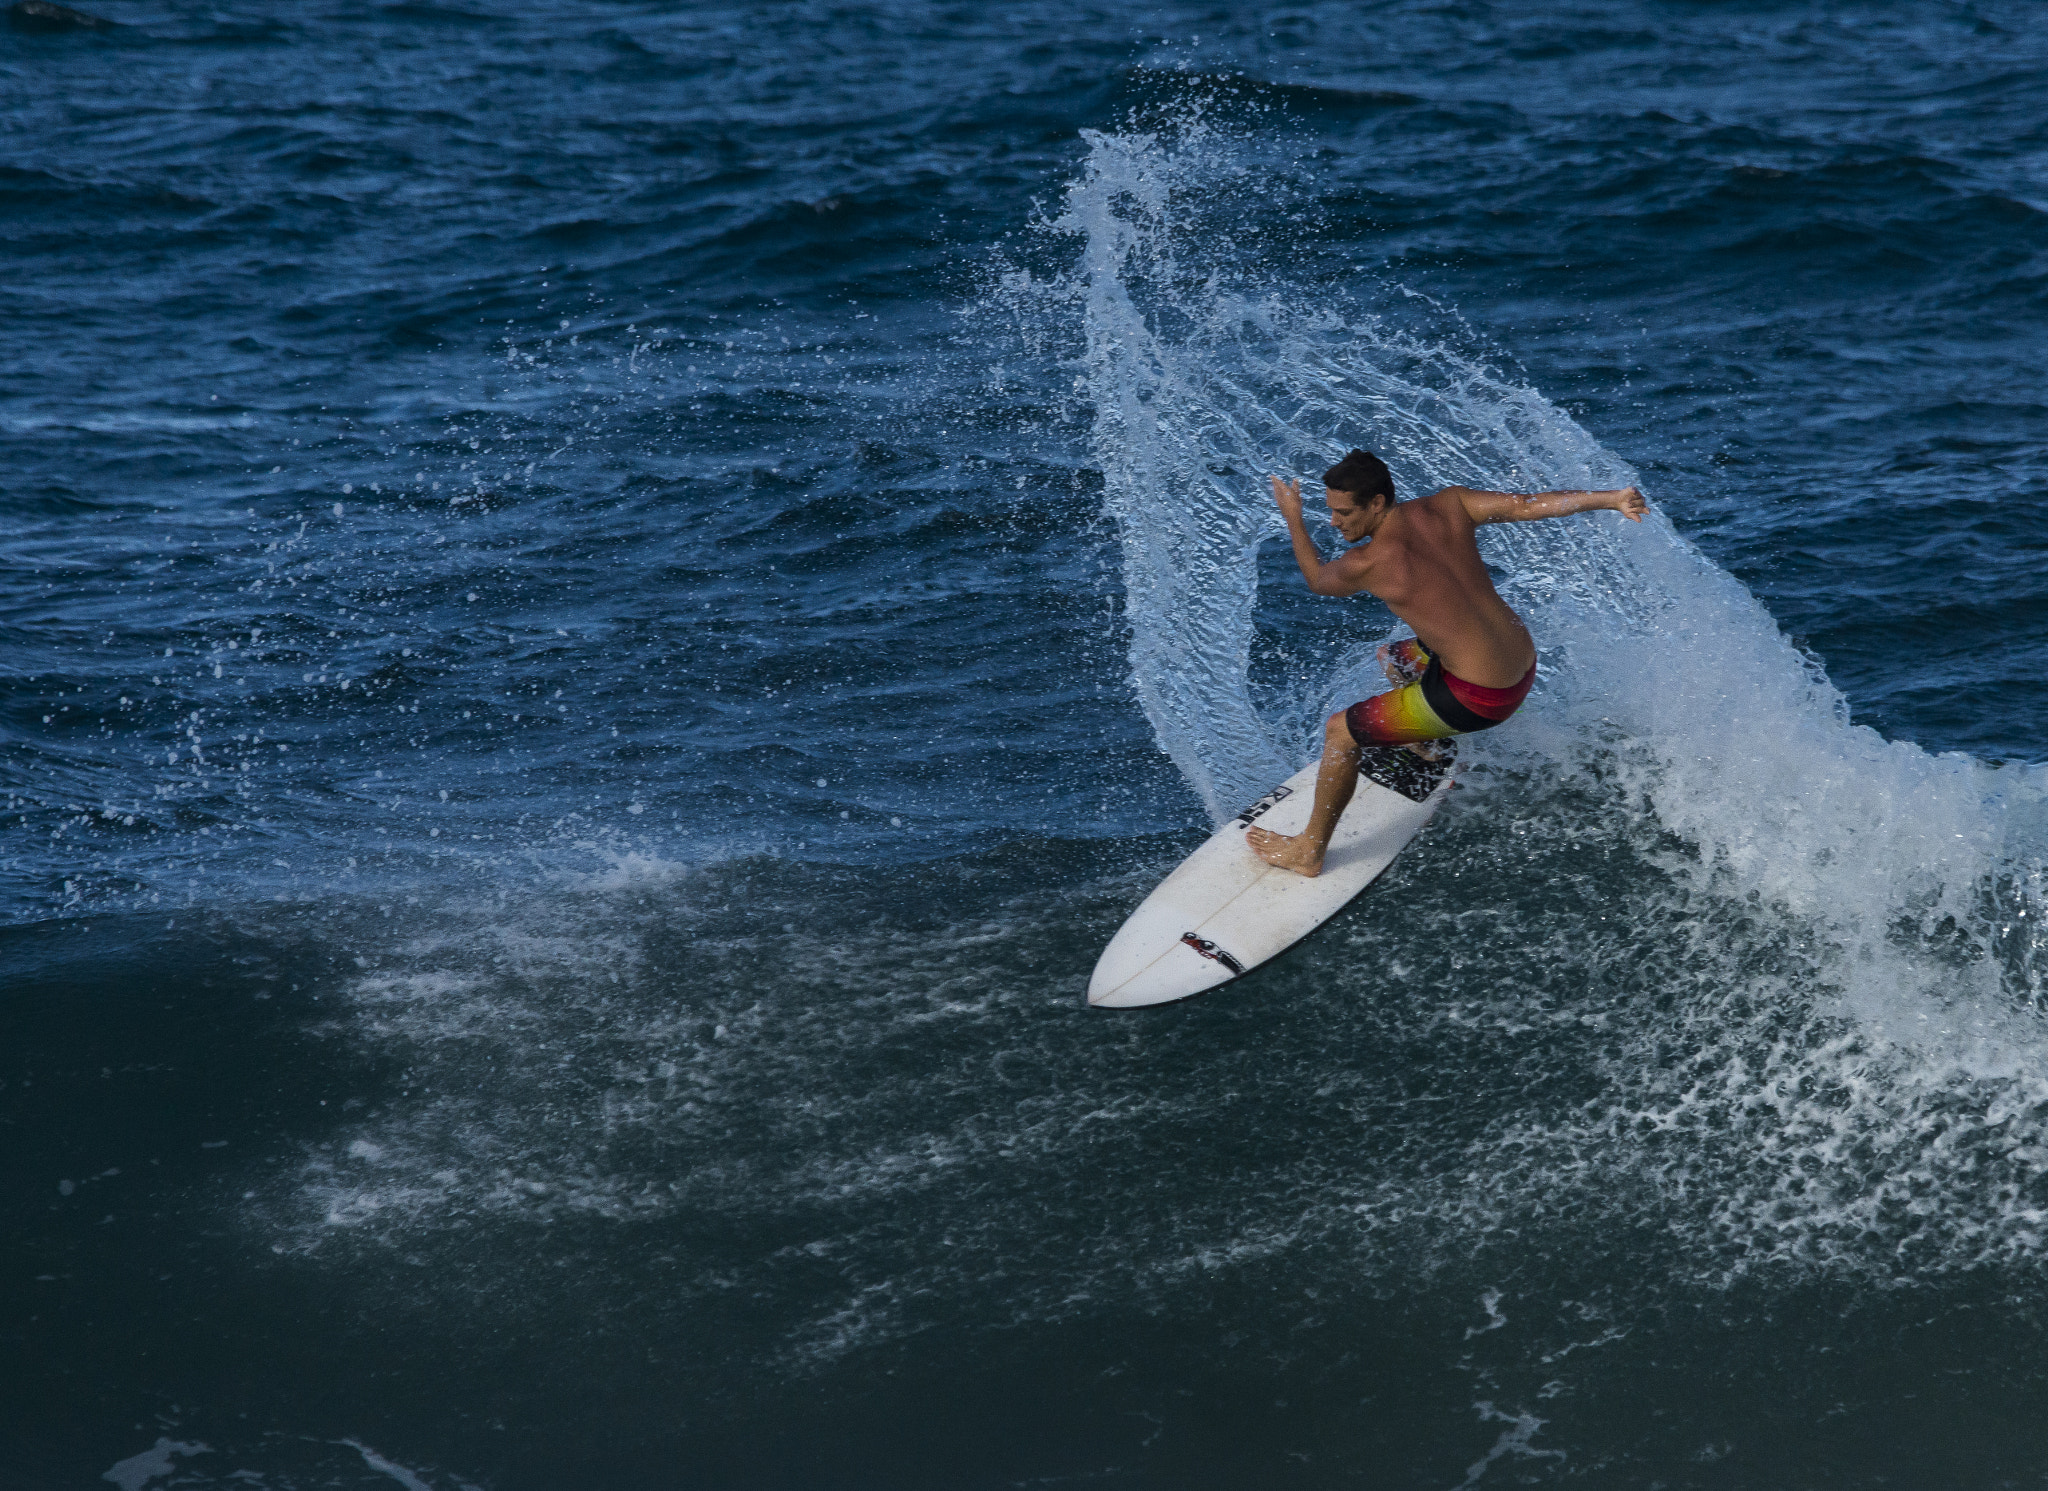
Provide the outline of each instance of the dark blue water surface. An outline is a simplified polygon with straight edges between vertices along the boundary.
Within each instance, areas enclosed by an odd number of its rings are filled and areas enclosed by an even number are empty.
[[[0,32],[0,1208],[0,1486],[13,1487],[811,1488],[2006,1485],[2048,1468],[2048,202],[2048,32],[2029,1],[1293,4],[226,3],[103,0],[112,28]],[[1545,650],[1525,713],[1467,751],[1466,786],[1383,880],[1318,937],[1238,985],[1149,1015],[1087,1010],[1086,974],[1123,916],[1219,816],[1307,757],[1321,713],[1366,689],[1384,610],[1304,596],[1259,485],[1360,444],[1387,452],[1403,488],[1642,483],[1658,513],[1488,532],[1488,559]]]

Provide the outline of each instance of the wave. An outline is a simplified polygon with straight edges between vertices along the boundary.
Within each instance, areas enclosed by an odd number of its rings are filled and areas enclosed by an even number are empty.
[[[1326,1294],[1602,1274],[1616,1331],[1685,1291],[1821,1274],[1892,1287],[1987,1270],[2038,1276],[2048,1256],[2048,1060],[2039,1013],[2048,966],[2042,770],[1928,752],[1850,723],[1844,697],[1751,596],[1659,515],[1639,527],[1594,515],[1485,533],[1486,555],[1543,648],[1540,690],[1511,725],[1472,742],[1467,786],[1355,913],[1259,981],[1118,1034],[1080,1007],[1086,967],[1103,938],[1194,833],[1124,844],[1039,839],[924,866],[844,872],[759,853],[689,865],[623,860],[615,877],[415,907],[371,898],[279,924],[338,952],[330,1031],[405,1079],[284,1161],[247,1216],[296,1259],[460,1256],[433,1287],[517,1303],[629,1226],[674,1254],[679,1282],[606,1286],[707,1340],[699,1314],[743,1295],[765,1313],[737,1355],[782,1374],[937,1326],[1074,1320],[1131,1300],[1149,1309],[1287,1264]],[[1307,757],[1320,713],[1369,687],[1384,611],[1338,648],[1261,586],[1260,549],[1280,532],[1259,482],[1267,469],[1312,472],[1351,442],[1381,450],[1409,493],[1454,480],[1517,487],[1624,482],[1629,466],[1545,397],[1486,364],[1447,313],[1391,287],[1378,313],[1275,279],[1247,284],[1244,211],[1272,203],[1225,131],[1196,124],[1176,135],[1098,134],[1056,220],[1082,252],[1071,275],[1010,275],[998,297],[1070,349],[1124,566],[1131,686],[1169,760],[1217,817]],[[1174,1154],[1172,1196],[1161,1202],[1159,1154]]]
[[[1570,964],[1622,923],[1639,959],[1671,966],[1677,1023],[1698,1048],[1681,1081],[1648,1038],[1609,1069],[1610,1099],[1576,1114],[1506,1118],[1487,1140],[1530,1157],[1501,1185],[1531,1203],[1539,1175],[1578,1194],[1599,1167],[1640,1168],[1656,1187],[1721,1194],[1707,1209],[1745,1209],[1753,1227],[1787,1207],[1806,1215],[1816,1236],[1867,1233],[1903,1197],[1941,1195],[1942,1204],[1906,1206],[1924,1225],[1976,1236],[1956,1257],[2037,1255],[2048,1240],[2048,1199],[2027,1169],[1984,1160],[2048,1145],[2048,1048],[2042,1029],[2048,771],[1929,752],[1850,723],[1847,700],[1744,588],[1657,514],[1640,526],[1591,515],[1482,531],[1482,550],[1504,594],[1530,623],[1543,655],[1538,693],[1514,726],[1474,741],[1475,783],[1464,810],[1521,818],[1529,801],[1570,801],[1581,821],[1549,828],[1628,850],[1659,873],[1636,886],[1589,876],[1588,899],[1560,910],[1512,885],[1471,885],[1473,905],[1501,913],[1513,939]],[[1370,609],[1366,636],[1318,665],[1300,639],[1263,650],[1300,681],[1262,709],[1249,667],[1261,613],[1258,552],[1283,533],[1262,485],[1265,472],[1312,475],[1353,443],[1377,450],[1410,496],[1454,483],[1523,490],[1624,484],[1634,472],[1557,406],[1469,353],[1348,305],[1343,295],[1234,273],[1247,234],[1246,161],[1227,132],[1198,117],[1176,132],[1096,134],[1054,226],[1080,241],[1079,266],[1034,295],[1081,317],[1078,364],[1122,550],[1133,688],[1163,749],[1218,821],[1310,756],[1320,715],[1377,686],[1370,659],[1391,618]],[[1748,1139],[1728,1165],[1642,1138],[1678,1126]],[[1742,928],[1721,948],[1689,947],[1703,925]]]

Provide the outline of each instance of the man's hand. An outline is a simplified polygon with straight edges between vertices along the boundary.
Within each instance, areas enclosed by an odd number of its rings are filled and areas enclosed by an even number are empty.
[[[1632,485],[1615,494],[1614,509],[1633,521],[1640,522],[1647,510],[1647,503],[1639,489]]]
[[[1299,480],[1285,481],[1276,475],[1269,478],[1276,503],[1291,527],[1300,522],[1302,514],[1302,503]]]

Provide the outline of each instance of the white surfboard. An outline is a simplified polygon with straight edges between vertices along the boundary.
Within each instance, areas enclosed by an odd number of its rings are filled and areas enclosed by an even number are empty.
[[[1153,1005],[1189,997],[1246,973],[1305,937],[1367,887],[1429,820],[1450,788],[1452,752],[1444,741],[1444,757],[1432,763],[1403,748],[1364,750],[1357,792],[1340,819],[1319,876],[1308,878],[1268,865],[1251,852],[1244,833],[1255,822],[1283,835],[1302,832],[1312,807],[1317,763],[1311,763],[1225,824],[1166,878],[1130,916],[1102,953],[1088,986],[1089,1005],[1120,1008]]]

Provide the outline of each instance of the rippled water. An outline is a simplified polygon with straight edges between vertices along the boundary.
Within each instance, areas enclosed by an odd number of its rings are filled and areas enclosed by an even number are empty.
[[[2043,322],[2044,46],[2028,5],[1334,4],[1219,8],[415,5],[219,9],[107,0],[115,31],[4,33],[0,482],[0,1162],[8,1179],[4,1481],[26,1487],[1107,1486],[2005,1484],[2048,1455],[2048,1029]],[[1120,919],[1209,826],[1307,757],[1321,714],[1371,688],[1386,611],[1303,594],[1260,478],[1319,469],[1352,443],[1385,453],[1402,487],[1641,483],[1658,510],[1641,528],[1601,515],[1486,534],[1487,559],[1542,646],[1542,681],[1513,725],[1471,742],[1463,788],[1381,882],[1318,937],[1243,983],[1149,1016],[1086,1010],[1085,975]]]

